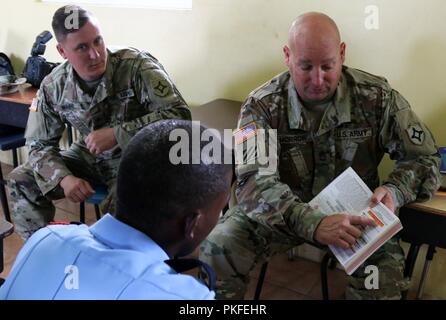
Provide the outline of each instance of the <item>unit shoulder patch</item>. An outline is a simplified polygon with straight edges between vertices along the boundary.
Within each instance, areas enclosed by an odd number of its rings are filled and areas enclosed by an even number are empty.
[[[170,86],[168,82],[166,80],[162,79],[156,79],[156,80],[152,82],[152,85],[154,90],[154,94],[157,96],[162,98],[167,96],[170,92]]]
[[[410,141],[414,144],[418,145],[422,145],[424,143],[425,137],[425,133],[422,127],[418,124],[414,124],[410,126],[406,130],[407,133]]]

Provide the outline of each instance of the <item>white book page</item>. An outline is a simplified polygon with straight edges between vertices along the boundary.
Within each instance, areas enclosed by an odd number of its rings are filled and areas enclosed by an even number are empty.
[[[362,235],[351,248],[345,249],[334,246],[329,246],[341,264],[346,268],[349,262],[370,248],[377,241],[393,226],[399,222],[399,218],[384,205],[380,203],[373,208],[369,208],[369,202],[373,193],[352,168],[348,168],[331,183],[318,194],[309,204],[324,213],[331,214],[344,212],[356,215],[362,215],[374,220],[378,226],[374,227],[370,226],[359,227],[362,231]]]

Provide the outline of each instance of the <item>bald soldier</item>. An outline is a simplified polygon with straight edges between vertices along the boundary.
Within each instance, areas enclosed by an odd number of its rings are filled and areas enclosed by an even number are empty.
[[[108,211],[114,212],[114,188],[118,167],[122,152],[132,137],[145,126],[161,119],[175,118],[180,119],[191,119],[190,112],[184,100],[160,63],[148,53],[128,48],[113,50],[107,49],[98,21],[93,14],[80,7],[70,5],[59,8],[54,14],[52,24],[57,42],[57,50],[66,61],[57,67],[44,79],[38,92],[36,101],[31,108],[26,131],[26,142],[29,149],[29,161],[16,169],[9,175],[12,204],[12,215],[16,231],[25,240],[34,232],[54,219],[55,210],[52,200],[64,198],[76,203],[81,202],[94,194],[94,185],[102,184],[108,186],[110,197],[106,202]],[[79,141],[72,144],[68,151],[60,152],[59,143],[67,123],[80,133]]]
[[[286,64],[289,70],[277,76],[251,93],[242,107],[236,135],[236,152],[242,152],[243,163],[236,166],[236,206],[230,209],[200,248],[200,258],[213,266],[219,278],[217,292],[219,298],[243,299],[250,273],[258,263],[263,263],[276,253],[283,252],[305,241],[348,248],[361,236],[360,225],[374,225],[372,221],[340,212],[329,216],[309,206],[308,202],[348,167],[352,167],[373,191],[371,205],[381,201],[392,211],[410,202],[428,200],[439,186],[439,157],[432,134],[410,108],[409,103],[381,77],[344,66],[346,46],[340,39],[338,28],[332,19],[322,13],[307,13],[297,18],[290,27],[288,44],[283,49]],[[396,237],[391,239],[377,251],[349,278],[346,293],[346,299],[401,299],[401,291],[408,289],[408,280],[403,278],[404,254]],[[276,171],[265,170],[270,164],[259,161],[262,150],[255,150],[255,144],[249,142],[257,136],[260,129],[277,130],[277,146],[267,138],[266,151],[277,147],[278,167]],[[379,271],[379,290],[365,289],[366,265],[376,265]],[[379,182],[378,167],[385,152],[397,163],[385,181]]]

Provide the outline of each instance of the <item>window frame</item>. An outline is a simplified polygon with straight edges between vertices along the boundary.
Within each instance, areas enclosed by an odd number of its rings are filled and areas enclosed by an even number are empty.
[[[100,6],[110,7],[131,8],[157,9],[166,10],[192,10],[192,0],[79,0],[71,2],[64,0],[42,0],[42,2],[52,3],[71,4],[85,5]]]

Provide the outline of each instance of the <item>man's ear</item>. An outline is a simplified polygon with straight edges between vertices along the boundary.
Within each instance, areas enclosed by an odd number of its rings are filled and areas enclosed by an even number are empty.
[[[289,67],[290,54],[290,50],[288,46],[286,45],[285,44],[283,48],[284,58],[285,64]]]
[[[65,51],[63,47],[59,42],[56,47],[57,49],[57,50],[61,56],[65,59],[67,59]]]
[[[202,216],[201,212],[197,211],[199,212],[191,212],[186,215],[185,219],[185,223],[184,230],[185,234],[184,234],[186,239],[191,240],[193,239],[196,233],[197,228],[199,224],[199,222]]]
[[[340,55],[342,64],[344,63],[346,54],[346,46],[345,42],[342,42],[340,45]]]

